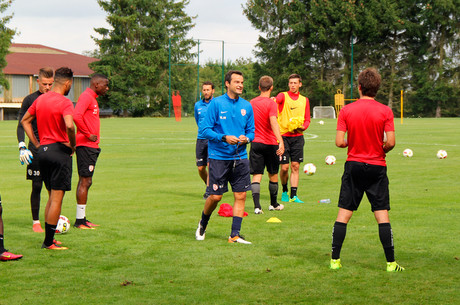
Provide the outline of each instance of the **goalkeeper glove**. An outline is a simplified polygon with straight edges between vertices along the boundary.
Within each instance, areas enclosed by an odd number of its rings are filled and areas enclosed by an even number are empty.
[[[30,150],[27,149],[25,144],[24,142],[20,142],[19,145],[19,158],[22,166],[25,162],[28,165],[32,163],[33,156]]]

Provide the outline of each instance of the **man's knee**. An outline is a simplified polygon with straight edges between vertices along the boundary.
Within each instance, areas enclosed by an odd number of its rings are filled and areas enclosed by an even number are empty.
[[[92,177],[80,177],[80,185],[81,187],[90,188],[92,184]]]
[[[215,203],[216,203],[220,202],[223,196],[224,195],[218,195],[212,194],[209,196],[211,201]]]
[[[240,200],[244,201],[246,198],[247,193],[245,192],[236,192],[235,191],[234,196],[236,200]]]
[[[291,165],[291,170],[295,172],[298,172],[300,167],[300,163],[296,162],[292,162]]]

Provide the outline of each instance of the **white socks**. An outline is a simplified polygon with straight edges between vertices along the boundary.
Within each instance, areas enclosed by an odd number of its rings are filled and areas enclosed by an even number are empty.
[[[86,205],[77,204],[76,215],[76,219],[84,219],[86,216]]]

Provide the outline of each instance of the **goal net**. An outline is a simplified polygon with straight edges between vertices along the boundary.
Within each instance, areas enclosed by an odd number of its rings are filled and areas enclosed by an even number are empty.
[[[313,118],[336,118],[336,114],[335,110],[333,106],[316,106],[314,107],[313,108]]]

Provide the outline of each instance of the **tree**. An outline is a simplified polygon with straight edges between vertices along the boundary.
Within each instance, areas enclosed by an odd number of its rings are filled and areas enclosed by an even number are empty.
[[[259,62],[254,64],[255,75],[270,74],[275,80],[275,92],[286,87],[285,80],[290,73],[299,73],[303,78],[303,93],[309,97],[311,106],[333,103],[333,95],[339,87],[348,98],[351,79],[356,80],[357,74],[366,67],[372,66],[378,68],[383,80],[377,99],[388,104],[394,110],[398,110],[395,106],[400,90],[404,90],[415,103],[408,103],[413,115],[459,115],[460,34],[459,30],[460,0],[411,0],[407,1],[389,0],[248,0],[243,7],[243,11],[254,27],[260,30],[262,34],[259,38],[256,54]],[[353,97],[357,97],[357,82],[352,89]],[[351,62],[351,42],[353,46],[353,66]]]
[[[411,62],[413,69],[414,80],[413,83],[417,105],[413,106],[416,110],[424,112],[441,118],[444,107],[458,107],[459,95],[458,83],[455,82],[455,74],[458,78],[458,68],[460,60],[460,55],[459,51],[460,43],[460,34],[459,30],[460,20],[460,1],[456,0],[444,0],[431,3],[428,1],[418,1],[419,13],[413,17],[420,24],[414,40],[412,51]],[[450,111],[446,109],[446,115]]]
[[[0,14],[2,14],[0,18],[0,86],[8,90],[9,88],[9,82],[5,77],[2,71],[6,67],[7,63],[5,58],[8,53],[8,50],[11,43],[11,40],[14,35],[16,31],[11,29],[6,26],[12,17],[14,15],[9,15],[3,16],[3,14],[11,4],[13,0],[0,0]]]
[[[93,38],[99,47],[99,54],[100,60],[91,64],[91,68],[97,72],[109,75],[111,91],[105,103],[117,112],[122,112],[126,115],[128,111],[137,117],[154,112],[164,113],[168,107],[168,49],[170,40],[172,45],[171,54],[173,61],[177,63],[188,60],[194,55],[187,52],[195,42],[184,37],[193,25],[191,17],[187,16],[184,10],[189,0],[98,0],[99,5],[108,13],[107,21],[113,29],[100,28],[94,29],[103,38]]]

